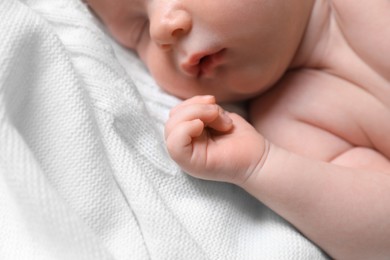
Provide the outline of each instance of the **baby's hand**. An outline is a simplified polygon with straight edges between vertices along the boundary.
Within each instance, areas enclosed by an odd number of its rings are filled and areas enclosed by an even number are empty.
[[[234,183],[239,185],[245,181],[255,170],[259,165],[265,152],[265,140],[250,124],[237,114],[225,112],[221,107],[217,105],[214,97],[210,96],[197,96],[183,102],[171,111],[170,117],[165,126],[165,137],[168,150],[172,158],[187,172],[196,178]]]

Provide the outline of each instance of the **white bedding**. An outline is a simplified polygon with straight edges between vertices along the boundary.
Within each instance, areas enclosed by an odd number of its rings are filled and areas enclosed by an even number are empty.
[[[0,0],[0,159],[0,259],[239,259],[326,259],[320,251],[282,219],[238,188],[231,185],[197,180],[186,175],[170,160],[165,150],[162,136],[163,125],[169,111],[179,100],[160,91],[135,56],[116,45],[98,26],[94,18],[79,0]]]

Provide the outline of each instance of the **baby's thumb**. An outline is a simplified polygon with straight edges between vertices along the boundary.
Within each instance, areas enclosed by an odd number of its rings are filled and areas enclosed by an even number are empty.
[[[220,132],[225,132],[230,131],[233,125],[233,121],[232,119],[227,112],[220,107],[219,108],[219,113],[215,120],[207,124],[207,128],[208,127]]]

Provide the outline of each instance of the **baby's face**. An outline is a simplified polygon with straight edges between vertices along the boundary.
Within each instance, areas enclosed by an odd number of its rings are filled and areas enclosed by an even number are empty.
[[[90,6],[106,25],[114,37],[123,45],[135,50],[144,62],[159,85],[168,92],[181,98],[187,98],[197,95],[211,94],[216,96],[218,101],[231,101],[252,97],[262,92],[277,80],[289,65],[300,42],[311,5],[308,0],[275,0],[271,1],[261,0],[87,0]]]

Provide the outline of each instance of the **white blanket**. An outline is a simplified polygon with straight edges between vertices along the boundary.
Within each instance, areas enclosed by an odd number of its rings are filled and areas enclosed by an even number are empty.
[[[197,259],[325,259],[324,255],[285,221],[237,187],[228,184],[202,181],[187,176],[170,160],[165,150],[162,135],[163,124],[169,111],[179,100],[161,92],[133,54],[120,48],[101,30],[96,21],[83,4],[76,0],[0,0],[0,259]]]

